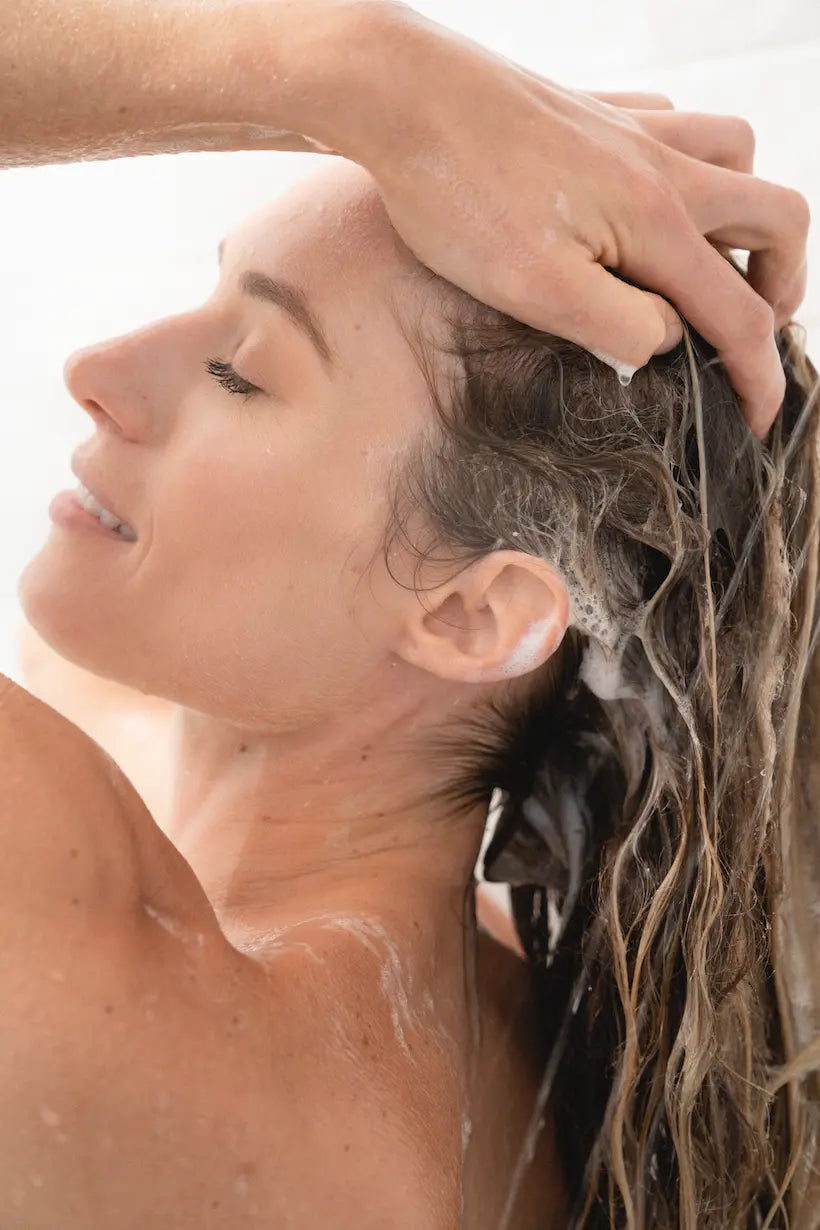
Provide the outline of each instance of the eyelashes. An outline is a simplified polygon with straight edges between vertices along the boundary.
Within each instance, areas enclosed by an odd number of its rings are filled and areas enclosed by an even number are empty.
[[[258,387],[244,380],[229,363],[216,359],[208,359],[205,364],[206,370],[215,378],[218,383],[230,393],[248,398],[263,391]]]

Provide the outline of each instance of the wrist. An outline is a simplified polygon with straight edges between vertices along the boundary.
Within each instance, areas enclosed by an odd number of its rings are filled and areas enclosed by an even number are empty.
[[[424,20],[398,0],[253,0],[233,5],[228,54],[221,50],[223,66],[213,79],[232,83],[219,92],[221,112],[212,118],[228,130],[245,130],[244,146],[286,147],[285,137],[304,138],[308,148],[340,154],[369,167],[377,159],[381,148],[390,144],[392,129],[407,123],[403,99],[413,84],[408,71]]]

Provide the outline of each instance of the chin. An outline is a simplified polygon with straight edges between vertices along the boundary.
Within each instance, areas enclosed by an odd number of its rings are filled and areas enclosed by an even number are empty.
[[[47,543],[22,571],[17,586],[17,596],[25,617],[42,639],[56,652],[69,661],[97,675],[122,681],[124,646],[129,644],[128,630],[111,607],[111,578],[91,586],[87,585],[67,553]]]

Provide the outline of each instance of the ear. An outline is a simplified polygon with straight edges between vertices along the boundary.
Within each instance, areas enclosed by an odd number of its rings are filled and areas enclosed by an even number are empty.
[[[406,661],[443,678],[478,683],[500,681],[527,674],[543,664],[559,646],[568,625],[570,608],[569,597],[562,578],[550,565],[532,555],[516,551],[495,551],[481,558],[450,581],[423,595],[424,606],[414,609],[395,652]]]

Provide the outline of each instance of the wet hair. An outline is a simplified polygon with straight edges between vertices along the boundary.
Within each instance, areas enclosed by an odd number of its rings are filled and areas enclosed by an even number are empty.
[[[548,561],[561,573],[571,596],[571,627],[555,656],[527,677],[502,685],[484,710],[437,736],[430,750],[441,759],[438,800],[458,810],[494,801],[498,822],[484,858],[484,877],[510,883],[517,930],[528,956],[551,1050],[515,1186],[551,1099],[575,1226],[716,1229],[810,1225],[818,1207],[818,1069],[820,1065],[820,831],[815,801],[820,787],[819,668],[814,650],[820,507],[820,412],[817,376],[794,323],[777,335],[788,386],[781,411],[765,442],[752,437],[716,352],[690,327],[676,350],[654,358],[625,388],[611,369],[583,349],[488,308],[425,271],[443,306],[435,330],[427,319],[405,330],[426,376],[436,414],[392,476],[386,559],[399,539],[416,555],[415,587],[429,565],[461,568],[495,549],[517,549]]]

